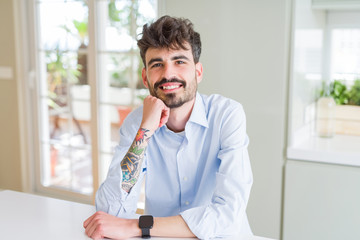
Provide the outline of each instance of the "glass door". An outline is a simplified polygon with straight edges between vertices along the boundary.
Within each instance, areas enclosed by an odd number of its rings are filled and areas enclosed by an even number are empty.
[[[87,73],[87,60],[89,40],[88,29],[89,8],[86,1],[38,1],[36,5],[36,17],[37,37],[36,51],[38,62],[38,88],[40,152],[40,182],[43,187],[49,187],[89,195],[93,194],[92,161],[92,137],[90,129],[92,128],[90,98],[90,86]]]
[[[84,200],[90,202],[99,185],[105,178],[113,154],[113,150],[118,141],[118,130],[127,114],[133,109],[141,104],[143,99],[148,93],[142,84],[141,75],[142,64],[136,42],[143,25],[156,17],[156,0],[40,0],[31,2],[29,11],[33,10],[33,21],[35,36],[31,58],[35,63],[35,87],[32,96],[36,101],[31,111],[34,121],[33,140],[39,143],[36,153],[36,190]]]

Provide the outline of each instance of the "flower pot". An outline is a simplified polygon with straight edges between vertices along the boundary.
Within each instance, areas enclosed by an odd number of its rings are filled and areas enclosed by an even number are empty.
[[[336,108],[336,125],[335,129],[336,133],[337,134],[353,135],[360,136],[360,106],[348,105],[337,105]]]
[[[132,108],[127,106],[118,106],[117,109],[119,117],[119,126],[121,126],[123,122],[126,117],[132,110]]]

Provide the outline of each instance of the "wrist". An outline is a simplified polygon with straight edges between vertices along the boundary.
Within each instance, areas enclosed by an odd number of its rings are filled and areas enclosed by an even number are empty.
[[[131,219],[131,229],[133,229],[133,237],[141,237],[142,235],[142,231],[139,226],[139,220],[137,219]]]
[[[150,128],[147,124],[141,123],[140,127],[139,128],[138,133],[141,132],[145,135],[143,135],[144,137],[145,138],[149,138],[153,135],[156,130],[157,129],[154,129]]]

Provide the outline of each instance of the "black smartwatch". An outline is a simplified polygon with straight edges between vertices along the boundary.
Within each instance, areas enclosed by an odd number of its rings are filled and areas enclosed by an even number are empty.
[[[154,221],[153,218],[153,216],[149,215],[142,215],[144,216],[140,216],[139,221],[139,227],[142,231],[142,238],[151,238],[150,233],[150,229],[152,229]]]

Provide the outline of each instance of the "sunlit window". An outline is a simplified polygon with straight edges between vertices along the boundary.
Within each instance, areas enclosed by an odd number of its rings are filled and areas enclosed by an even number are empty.
[[[90,196],[94,191],[93,169],[97,169],[99,174],[98,182],[102,182],[106,175],[113,153],[114,146],[118,143],[119,139],[118,129],[129,112],[140,104],[148,92],[142,84],[141,75],[142,64],[136,40],[144,24],[156,18],[156,0],[40,0],[35,2],[35,51],[38,73],[36,98],[38,99],[38,107],[34,106],[34,112],[37,108],[39,118],[40,158],[40,186],[84,194]],[[96,69],[96,76],[92,76],[95,80],[89,81],[88,68]],[[96,66],[89,65],[89,53],[95,54]],[[92,111],[96,111],[99,118],[95,122],[91,116]],[[98,156],[98,165],[94,166],[93,156]],[[98,134],[94,137],[91,129],[97,129]],[[96,36],[91,36],[88,32],[93,32]],[[95,95],[92,89],[96,89]]]
[[[332,45],[331,52],[331,58],[332,62],[331,67],[331,79],[337,79],[346,80],[350,84],[355,80],[360,78],[360,28],[354,29],[333,29],[331,35]]]

